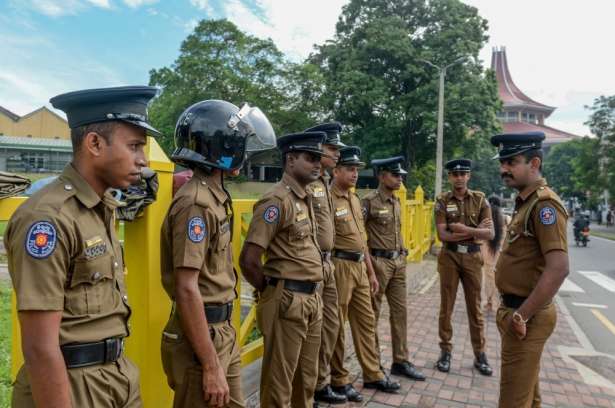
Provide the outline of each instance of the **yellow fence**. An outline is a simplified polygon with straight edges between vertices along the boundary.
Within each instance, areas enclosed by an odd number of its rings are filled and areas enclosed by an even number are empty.
[[[160,359],[160,335],[169,315],[171,305],[161,286],[159,257],[160,231],[162,222],[171,201],[173,165],[154,140],[150,138],[147,149],[150,167],[158,173],[159,183],[158,199],[146,209],[143,216],[132,222],[126,223],[124,232],[125,260],[128,272],[126,281],[129,299],[133,312],[131,319],[131,334],[126,343],[126,354],[140,367],[142,394],[145,406],[171,406],[172,394],[166,383]],[[433,203],[424,201],[423,191],[420,187],[415,191],[414,200],[407,199],[404,187],[398,193],[402,207],[402,228],[404,241],[409,250],[408,261],[419,262],[430,247],[432,239],[432,225]],[[247,342],[255,326],[255,308],[251,306],[246,316],[241,320],[241,296],[235,301],[233,323],[238,330],[242,364],[246,365],[262,357],[262,339]],[[238,258],[248,227],[255,200],[237,199],[232,201],[235,218],[233,233],[234,266],[239,271]],[[13,297],[12,320],[12,373],[13,379],[23,362],[20,334],[15,306]],[[0,200],[0,222],[8,220],[25,198],[19,197]],[[243,294],[253,290],[247,284]],[[241,282],[239,282],[238,293],[242,293]]]

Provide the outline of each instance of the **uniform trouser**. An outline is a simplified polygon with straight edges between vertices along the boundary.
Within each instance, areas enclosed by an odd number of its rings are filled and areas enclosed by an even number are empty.
[[[488,311],[490,310],[495,311],[499,308],[500,304],[499,292],[498,291],[495,282],[495,263],[489,263],[485,262],[483,266],[483,297],[485,301],[485,310]]]
[[[349,372],[344,366],[345,340],[345,323],[349,320],[356,354],[362,368],[364,382],[371,382],[383,379],[384,375],[380,369],[379,354],[376,349],[375,338],[376,323],[371,303],[370,286],[365,263],[334,258],[335,271],[342,325],[339,332],[331,364],[331,382],[333,386],[341,386],[350,383]]]
[[[507,317],[513,313],[514,309],[502,307],[497,311],[497,323],[501,336],[501,371],[499,408],[541,408],[541,401],[539,389],[539,382],[540,360],[546,342],[554,330],[557,318],[556,306],[552,303],[537,312],[527,324],[527,336],[520,341],[505,323]]]
[[[263,335],[264,345],[260,390],[260,407],[276,408],[312,408],[314,394],[318,372],[318,358],[321,334],[322,316],[322,300],[318,293],[309,294],[294,292],[284,288],[283,279],[274,287],[268,285],[261,294],[256,310],[258,327]]]
[[[321,295],[323,306],[323,317],[321,335],[321,342],[319,356],[318,381],[315,390],[319,390],[328,384],[328,379],[330,372],[330,364],[340,328],[340,318],[338,296],[334,272],[334,266],[331,260],[323,262],[324,272],[324,276]]]
[[[473,350],[476,356],[484,350],[485,343],[484,332],[484,321],[481,308],[482,264],[482,255],[478,252],[461,254],[443,248],[438,257],[438,270],[440,278],[441,300],[439,319],[440,348],[444,351],[452,352],[452,345],[451,341],[453,333],[452,322],[452,316],[456,298],[459,281],[461,281],[464,291],[470,330],[470,334]]]
[[[138,368],[123,355],[116,362],[79,368],[72,368],[67,370],[70,387],[72,406],[82,408],[135,408],[143,406],[140,393]],[[11,407],[16,408],[35,408],[35,407],[27,371],[23,365],[17,375],[13,390]]]
[[[173,408],[208,407],[204,399],[203,380],[203,370],[188,340],[183,333],[177,313],[173,313],[164,330],[161,345],[162,361],[168,384],[175,391]],[[244,407],[240,375],[241,369],[240,350],[236,340],[236,331],[229,321],[209,324],[212,341],[222,368],[225,373],[230,395],[230,402],[226,407],[239,408]]]
[[[399,363],[408,360],[407,333],[407,299],[406,276],[406,262],[404,256],[400,256],[394,260],[385,258],[372,256],[372,262],[379,285],[379,290],[372,300],[372,303],[375,316],[377,322],[379,318],[383,296],[386,296],[390,311],[390,322],[393,352],[393,361]],[[380,351],[378,335],[376,330],[376,342],[377,350]]]

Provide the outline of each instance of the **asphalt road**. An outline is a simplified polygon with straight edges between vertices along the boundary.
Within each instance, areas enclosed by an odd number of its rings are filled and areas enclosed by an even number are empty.
[[[564,301],[572,316],[597,351],[615,355],[615,241],[596,237],[592,237],[587,247],[576,247],[572,228],[569,228],[568,238],[569,242],[570,274],[558,293],[560,297]]]

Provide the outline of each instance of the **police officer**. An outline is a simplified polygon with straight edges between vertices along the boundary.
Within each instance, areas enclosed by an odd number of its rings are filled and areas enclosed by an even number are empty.
[[[323,302],[323,317],[319,358],[318,376],[314,400],[338,405],[347,401],[345,395],[334,392],[328,382],[331,359],[340,328],[340,321],[338,296],[331,253],[335,234],[333,219],[333,207],[330,189],[330,173],[335,166],[340,155],[339,148],[346,146],[340,141],[341,124],[337,122],[319,124],[304,131],[321,131],[326,133],[321,160],[322,169],[320,177],[309,186],[312,197],[312,203],[317,225],[317,239],[321,250],[323,261],[323,285],[320,289]]]
[[[450,368],[452,345],[451,341],[453,333],[451,321],[458,287],[460,280],[464,289],[472,346],[475,356],[474,365],[482,375],[491,376],[492,372],[485,353],[484,321],[481,308],[482,270],[482,259],[478,240],[492,240],[494,235],[490,208],[484,193],[468,189],[472,162],[466,159],[449,160],[445,165],[452,190],[441,194],[437,199],[435,205],[435,217],[437,233],[444,245],[438,257],[438,270],[440,277],[441,300],[439,320],[439,330],[441,354],[436,366],[439,371],[448,372]]]
[[[59,95],[50,100],[52,105],[66,113],[71,132],[74,158],[64,169],[60,177],[37,192],[16,210],[9,222],[4,241],[7,248],[10,273],[16,295],[25,364],[18,372],[12,396],[12,406],[21,408],[39,406],[70,407],[141,407],[138,368],[123,355],[124,338],[129,335],[128,318],[131,312],[127,302],[122,251],[115,232],[114,211],[117,203],[107,190],[111,188],[126,188],[139,181],[142,168],[146,163],[143,147],[146,143],[146,134],[156,135],[160,134],[147,121],[147,104],[156,94],[156,88],[141,86],[84,90]]]
[[[414,380],[425,381],[425,376],[408,360],[407,333],[407,299],[406,276],[406,257],[408,253],[404,246],[401,234],[401,209],[399,199],[393,193],[401,188],[403,177],[407,172],[402,168],[403,156],[372,160],[371,164],[379,181],[378,189],[366,195],[362,203],[368,237],[368,245],[372,262],[379,285],[379,290],[372,300],[375,317],[379,318],[383,296],[386,296],[390,310],[390,321],[393,352],[393,363],[391,367],[391,374],[405,376]],[[376,333],[376,345],[380,344]]]
[[[499,153],[494,157],[500,161],[500,174],[506,186],[518,189],[513,216],[496,268],[496,284],[501,295],[503,303],[497,313],[497,322],[501,337],[501,374],[499,408],[519,408],[540,407],[539,376],[541,355],[545,344],[556,326],[556,309],[553,298],[569,272],[569,263],[567,251],[567,214],[564,206],[557,194],[548,187],[542,175],[542,142],[546,136],[541,131],[528,133],[495,135],[491,139],[491,143],[499,148]]]
[[[240,351],[231,322],[233,300],[237,297],[236,287],[237,277],[234,271],[231,252],[232,208],[230,196],[223,186],[223,172],[230,172],[240,168],[244,160],[248,141],[256,137],[275,147],[275,135],[267,119],[245,103],[241,109],[229,102],[218,100],[208,100],[194,104],[183,112],[178,121],[175,132],[175,150],[171,157],[174,162],[193,170],[193,177],[177,191],[163,223],[161,234],[161,262],[162,284],[173,303],[170,318],[162,334],[162,362],[169,385],[175,390],[174,407],[244,407],[240,376],[241,367]]]
[[[257,305],[257,324],[263,336],[264,344],[260,391],[260,407],[284,407],[311,408],[316,384],[322,320],[322,301],[317,289],[323,278],[323,267],[321,253],[316,234],[316,221],[312,208],[312,197],[305,188],[320,177],[321,169],[322,144],[326,136],[324,132],[303,132],[284,136],[278,139],[278,147],[282,154],[284,171],[281,181],[275,184],[255,205],[250,226],[240,258],[240,264],[245,277],[260,293]],[[261,261],[263,254],[266,259],[264,266]]]
[[[354,388],[349,380],[349,372],[344,366],[345,338],[345,322],[349,321],[356,354],[363,372],[364,388],[373,388],[384,392],[395,393],[401,385],[386,378],[380,367],[379,355],[375,340],[376,323],[371,304],[371,293],[378,292],[378,283],[368,256],[365,229],[360,200],[351,189],[355,187],[358,177],[358,171],[365,165],[360,160],[360,148],[353,146],[341,148],[341,156],[335,169],[332,186],[335,226],[335,239],[333,256],[342,320],[342,324],[331,365],[332,384],[335,391],[345,394],[349,401],[361,402],[363,398]]]

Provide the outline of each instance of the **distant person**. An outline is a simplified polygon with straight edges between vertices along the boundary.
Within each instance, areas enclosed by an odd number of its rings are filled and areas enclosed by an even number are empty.
[[[606,217],[607,227],[609,227],[613,225],[613,217],[614,217],[612,209],[611,211],[610,209],[607,213]]]
[[[502,212],[500,197],[495,196],[491,196],[488,200],[491,207],[491,212],[494,229],[494,238],[485,242],[481,247],[481,252],[483,259],[483,298],[485,302],[484,307],[484,312],[496,312],[500,305],[500,301],[495,282],[495,266],[497,262],[506,233],[508,223],[510,222],[510,217]]]

